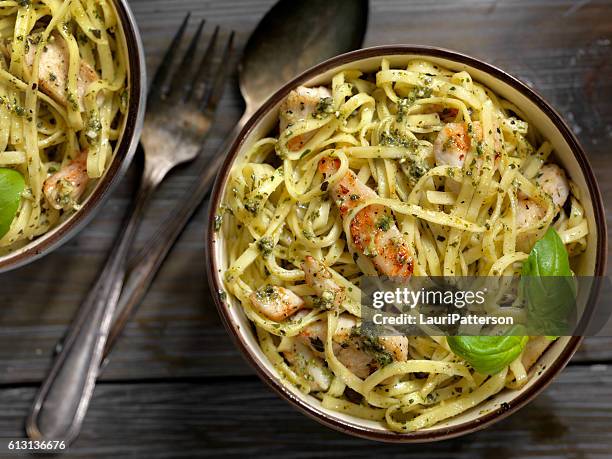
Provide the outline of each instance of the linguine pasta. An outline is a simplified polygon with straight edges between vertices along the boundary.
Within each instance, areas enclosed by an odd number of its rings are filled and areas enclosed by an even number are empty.
[[[411,431],[429,427],[475,406],[505,388],[516,389],[527,383],[529,370],[550,341],[543,337],[532,337],[516,359],[494,374],[481,374],[451,350],[444,336],[374,337],[360,333],[360,280],[362,276],[391,275],[403,280],[411,276],[517,276],[533,245],[553,226],[571,258],[585,250],[588,228],[578,189],[552,160],[552,146],[529,126],[519,109],[472,79],[468,72],[454,72],[424,60],[413,60],[404,68],[391,68],[385,59],[373,75],[350,69],[336,74],[328,87],[296,88],[280,106],[278,134],[258,140],[234,166],[214,225],[222,233],[229,261],[224,276],[226,290],[239,300],[248,318],[252,321],[262,350],[284,380],[319,399],[324,407],[367,419],[381,421],[393,431]]]
[[[2,125],[0,132],[0,168],[16,170],[24,176],[25,188],[19,197],[18,208],[7,232],[0,237],[0,251],[8,252],[47,232],[79,207],[81,200],[104,173],[112,158],[114,143],[120,135],[128,103],[126,59],[120,25],[112,2],[105,0],[9,0],[0,2],[0,117]]]

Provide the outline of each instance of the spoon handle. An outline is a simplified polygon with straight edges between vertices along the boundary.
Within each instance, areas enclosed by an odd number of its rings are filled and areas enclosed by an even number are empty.
[[[200,153],[194,165],[197,170],[194,184],[186,191],[172,214],[162,222],[150,240],[145,243],[142,249],[129,264],[129,271],[119,300],[118,313],[110,331],[104,352],[104,367],[107,358],[126,325],[143,299],[165,258],[194,213],[198,208],[208,193],[226,156],[227,151],[234,141],[248,118],[248,111],[246,111],[218,150],[211,156]]]

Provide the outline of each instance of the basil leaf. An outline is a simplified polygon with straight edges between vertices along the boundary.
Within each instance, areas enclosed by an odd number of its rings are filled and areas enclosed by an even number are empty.
[[[549,228],[544,237],[536,242],[528,258],[523,264],[520,283],[521,294],[526,302],[527,310],[527,322],[530,335],[545,335],[562,336],[568,333],[569,317],[575,312],[576,294],[576,288],[569,262],[569,257],[564,245],[554,228]]]
[[[514,329],[512,335],[494,336],[451,336],[447,337],[447,341],[453,353],[462,358],[474,368],[479,373],[489,375],[496,374],[502,370],[519,356],[523,350],[529,338],[528,336],[518,336],[521,330]]]
[[[548,335],[549,339],[554,340],[566,330],[569,316],[575,309],[576,290],[567,252],[563,243],[554,229],[550,228],[541,240],[536,242],[528,258],[523,264],[520,283],[520,291],[527,303],[528,321],[529,329],[514,327],[504,336],[451,336],[446,339],[452,351],[467,362],[479,373],[491,375],[497,373],[520,356],[529,338],[522,335]]]
[[[565,247],[557,232],[551,227],[540,240],[536,242],[522,268],[522,275],[547,276],[572,276],[572,273],[569,262],[569,257]]]
[[[25,181],[22,174],[15,170],[7,168],[0,168],[0,237],[2,237],[9,231],[11,224],[17,213],[19,206],[21,195],[25,188]]]

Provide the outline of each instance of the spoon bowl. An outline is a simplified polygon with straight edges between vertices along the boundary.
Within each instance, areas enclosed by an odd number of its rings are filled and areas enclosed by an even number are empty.
[[[248,40],[239,65],[239,87],[246,104],[246,113],[250,114],[282,85],[306,69],[329,58],[361,47],[367,27],[368,9],[368,0],[312,0],[305,2],[296,2],[292,0],[281,0],[272,7],[262,19]],[[342,22],[337,20],[342,16]]]

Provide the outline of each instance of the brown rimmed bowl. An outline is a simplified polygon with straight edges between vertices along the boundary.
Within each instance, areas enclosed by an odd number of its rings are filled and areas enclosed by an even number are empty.
[[[126,171],[134,156],[140,137],[144,116],[146,97],[146,70],[144,56],[144,51],[136,22],[127,0],[114,0],[112,3],[118,18],[120,26],[117,37],[127,56],[128,96],[128,111],[124,118],[120,136],[116,142],[111,162],[104,174],[86,196],[81,208],[63,220],[49,231],[19,248],[0,257],[0,273],[11,270],[29,263],[53,251],[77,234],[95,215],[100,209]]]
[[[528,122],[553,144],[556,159],[565,169],[582,192],[581,198],[589,224],[588,249],[577,259],[576,274],[586,276],[603,276],[606,270],[607,234],[603,206],[598,186],[584,151],[564,120],[543,98],[518,79],[495,67],[480,60],[450,50],[421,46],[396,45],[368,48],[337,56],[306,71],[273,94],[246,124],[231,148],[218,176],[212,193],[209,221],[213,222],[224,195],[230,170],[255,141],[267,135],[277,123],[279,106],[290,90],[300,85],[310,86],[330,83],[332,75],[348,67],[370,73],[378,68],[383,57],[389,59],[392,68],[405,65],[409,59],[424,58],[456,71],[467,70],[475,80],[487,86],[500,96],[514,103],[526,116]],[[530,381],[520,390],[505,390],[489,400],[457,416],[426,429],[408,433],[396,433],[389,430],[382,423],[364,420],[324,408],[318,399],[302,393],[296,388],[284,383],[260,349],[252,327],[237,300],[229,295],[225,298],[222,277],[227,265],[224,236],[209,228],[207,239],[209,280],[215,302],[225,325],[241,352],[263,380],[281,396],[305,414],[325,425],[349,434],[375,440],[394,442],[426,442],[452,438],[482,429],[514,413],[540,393],[565,366],[581,342],[581,337],[561,337],[550,346],[532,369]],[[598,291],[592,291],[588,308],[593,307]]]

